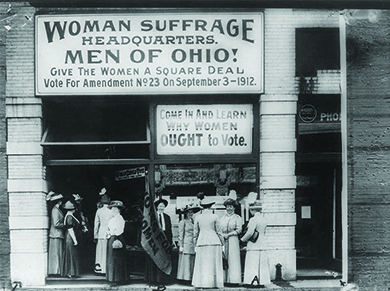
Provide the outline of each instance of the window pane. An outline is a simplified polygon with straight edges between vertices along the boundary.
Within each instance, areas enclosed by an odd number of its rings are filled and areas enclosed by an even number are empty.
[[[46,102],[44,106],[45,125],[49,127],[48,135],[45,141],[48,142],[102,142],[125,141],[145,141],[147,137],[148,109],[147,104],[121,103],[80,102],[64,103]]]

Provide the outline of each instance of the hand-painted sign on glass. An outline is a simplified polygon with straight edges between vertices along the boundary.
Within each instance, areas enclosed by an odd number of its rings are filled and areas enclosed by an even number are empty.
[[[157,154],[165,155],[168,154],[250,154],[252,150],[253,107],[251,104],[215,104],[213,105],[158,105],[156,113],[156,132]]]

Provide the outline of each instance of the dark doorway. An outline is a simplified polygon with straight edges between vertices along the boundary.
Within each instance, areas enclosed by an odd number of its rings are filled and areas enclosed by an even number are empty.
[[[301,163],[297,165],[297,174],[298,180],[296,192],[296,209],[297,217],[296,234],[297,266],[298,269],[315,269],[317,268],[341,272],[341,165],[334,163]],[[324,273],[323,276],[330,275]]]

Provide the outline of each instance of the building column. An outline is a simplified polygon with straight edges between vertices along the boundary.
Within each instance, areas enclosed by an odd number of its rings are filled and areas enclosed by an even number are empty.
[[[8,167],[9,223],[11,246],[11,281],[21,281],[23,286],[40,285],[45,285],[47,258],[47,246],[48,224],[47,207],[45,197],[47,192],[43,164],[43,151],[40,145],[41,131],[41,123],[39,99],[30,99],[37,104],[7,104],[7,115],[8,137],[7,147]]]
[[[6,153],[6,121],[5,99],[6,77],[6,30],[1,28],[0,33],[0,247],[0,260],[1,264],[0,271],[0,289],[7,288],[5,289],[10,289],[11,285],[10,278],[10,235],[8,226],[9,224],[8,218],[9,214],[9,208],[7,188],[7,176]],[[6,3],[0,3],[0,10],[3,11],[6,9]]]
[[[295,226],[296,225],[295,198],[296,179],[295,174],[295,154],[296,150],[295,123],[296,106],[297,96],[293,95],[280,95],[268,96],[262,96],[260,110],[260,126],[261,130],[260,147],[260,196],[263,202],[263,213],[268,222],[267,234],[268,254],[271,274],[271,278],[275,280],[276,274],[276,266],[281,264],[282,272],[282,279],[287,280],[296,280]]]
[[[269,261],[272,280],[276,275],[276,265],[281,264],[282,280],[296,280],[295,226],[296,225],[295,198],[296,181],[295,172],[296,134],[296,121],[297,99],[295,78],[295,29],[294,24],[295,18],[293,9],[265,9],[265,60],[264,66],[265,92],[261,97],[260,104],[260,196],[263,201],[263,212],[268,221],[267,236]]]

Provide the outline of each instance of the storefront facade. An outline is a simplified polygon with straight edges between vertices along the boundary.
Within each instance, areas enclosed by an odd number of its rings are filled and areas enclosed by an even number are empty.
[[[129,234],[139,232],[137,211],[142,203],[145,190],[145,175],[150,179],[150,191],[169,199],[168,213],[178,222],[177,209],[194,200],[199,191],[222,201],[234,190],[242,203],[240,214],[246,222],[248,215],[244,197],[255,191],[264,204],[264,214],[268,221],[267,237],[271,279],[296,280],[300,264],[315,268],[320,262],[327,262],[322,268],[341,272],[345,250],[341,244],[342,223],[340,95],[341,73],[339,15],[329,10],[279,9],[176,9],[59,8],[35,7],[27,3],[14,3],[11,8],[18,15],[10,20],[13,28],[7,32],[6,60],[7,78],[5,95],[7,134],[7,190],[9,203],[10,271],[11,281],[21,281],[26,286],[44,286],[47,280],[47,235],[49,219],[45,197],[50,190],[59,193],[79,193],[83,198],[83,208],[92,225],[100,188],[106,188],[113,198],[122,200],[128,209],[127,216]],[[93,252],[87,244],[85,255],[85,273],[92,272]],[[136,235],[129,235],[130,246],[135,249],[140,245]],[[328,49],[318,56],[318,48],[328,45]],[[308,45],[314,38],[318,45]],[[277,265],[282,268],[281,274],[277,272]]]

